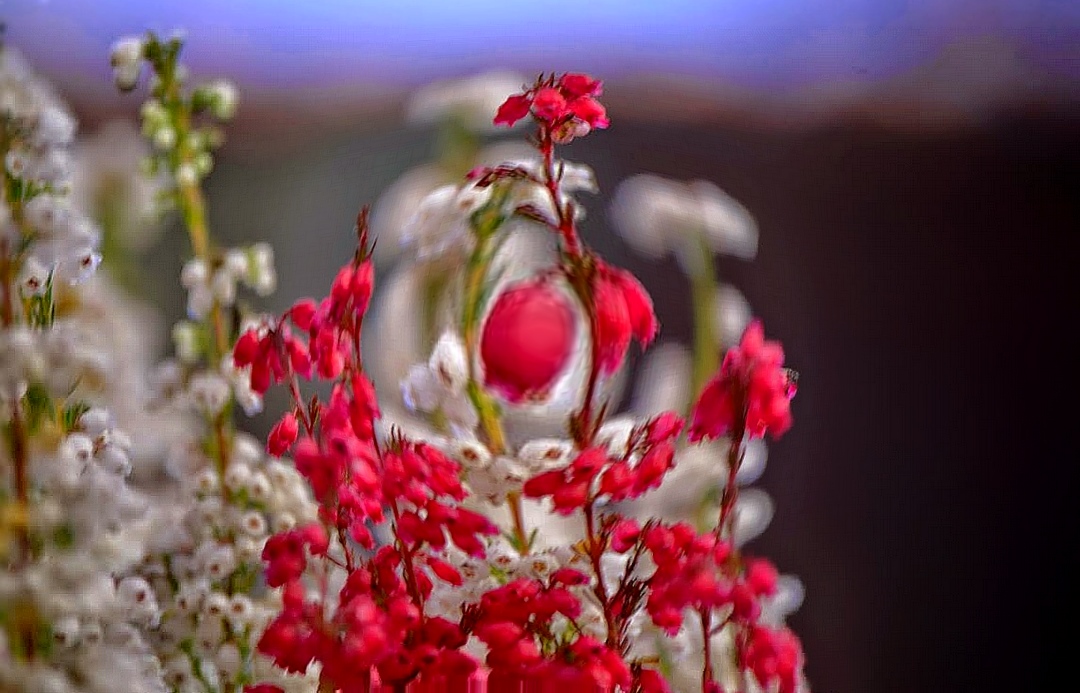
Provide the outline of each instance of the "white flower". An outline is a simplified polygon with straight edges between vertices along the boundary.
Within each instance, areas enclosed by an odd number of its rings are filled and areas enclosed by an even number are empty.
[[[410,123],[425,124],[442,120],[452,119],[471,130],[482,132],[492,132],[497,129],[493,122],[494,114],[507,97],[521,91],[526,80],[516,73],[492,71],[465,78],[433,83],[419,89],[411,95],[406,105],[406,121]]]
[[[720,341],[722,345],[733,345],[738,343],[752,316],[751,308],[745,297],[735,287],[724,285],[717,290],[716,301],[715,327]]]
[[[443,333],[436,344],[428,364],[429,369],[439,382],[451,396],[457,396],[461,394],[468,380],[468,359],[464,344],[459,336],[455,332],[447,330]]]
[[[533,475],[546,471],[563,467],[567,465],[573,457],[574,447],[572,442],[559,439],[537,439],[525,443],[518,449],[517,460],[527,468],[529,473]]]
[[[272,246],[266,243],[257,243],[248,248],[248,268],[245,282],[260,296],[268,296],[276,290],[277,277],[274,265],[274,255]]]
[[[172,337],[177,357],[182,363],[195,364],[201,356],[202,346],[200,338],[200,329],[197,324],[187,321],[179,321],[172,327]]]
[[[715,252],[751,260],[756,255],[758,231],[754,219],[744,207],[713,184],[706,181],[679,182],[648,174],[641,174],[623,181],[616,191],[611,211],[616,230],[636,249],[651,257],[658,258],[674,252],[687,270],[693,270],[696,263],[700,262],[700,238]]]
[[[484,469],[492,463],[492,456],[488,448],[473,437],[468,437],[452,439],[448,447],[449,454],[459,461],[468,472],[476,471]]]
[[[416,364],[410,369],[400,385],[405,406],[411,411],[432,412],[441,411],[451,423],[462,433],[474,430],[479,422],[478,414],[464,391],[455,392],[447,385],[453,385],[454,381],[445,382],[429,365]]]
[[[138,79],[145,42],[142,37],[128,36],[117,40],[112,46],[110,52],[110,60],[114,73],[114,79],[118,87],[124,90],[130,90],[134,87]]]
[[[236,299],[236,279],[227,271],[218,270],[212,275],[210,283],[210,289],[213,295],[222,306],[232,306]]]
[[[466,483],[473,494],[496,506],[502,505],[509,493],[520,490],[522,486],[529,476],[528,471],[512,457],[506,456],[498,456],[486,467],[467,470]]]
[[[224,79],[217,79],[204,86],[210,101],[212,113],[220,120],[230,120],[235,113],[239,97],[238,88],[231,82]]]
[[[181,285],[190,290],[201,284],[205,284],[209,278],[209,269],[205,261],[195,258],[185,263],[181,270],[180,279]]]
[[[624,415],[610,418],[603,424],[597,432],[594,442],[605,447],[609,455],[614,458],[622,458],[627,452],[631,434],[634,428],[639,425],[637,420],[633,417]]]
[[[759,536],[766,530],[774,514],[774,503],[765,491],[754,488],[742,490],[737,499],[734,510],[733,537],[736,545],[741,546]]]
[[[416,248],[417,256],[424,261],[452,250],[463,253],[471,246],[471,215],[488,203],[491,197],[492,187],[479,188],[469,183],[463,186],[449,185],[438,188],[427,195],[420,203],[415,215],[406,223],[402,233],[402,242]]]
[[[228,382],[218,374],[204,372],[193,375],[188,386],[188,392],[192,402],[198,410],[210,416],[216,416],[221,412],[229,399],[230,389]]]

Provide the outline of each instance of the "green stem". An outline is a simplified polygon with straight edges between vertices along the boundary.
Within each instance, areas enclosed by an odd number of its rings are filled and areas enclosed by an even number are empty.
[[[466,272],[462,312],[462,329],[469,370],[468,395],[475,408],[490,451],[496,456],[506,452],[506,442],[497,404],[478,382],[475,370],[479,323],[483,306],[484,288],[494,255],[495,243],[492,230],[478,229],[475,235],[476,245],[470,258]],[[512,519],[514,543],[523,555],[529,552],[528,534],[524,522],[521,495],[514,491],[506,496]]]
[[[689,407],[718,367],[721,344],[717,328],[717,296],[718,280],[711,250],[703,233],[698,233],[697,238],[700,254],[699,261],[691,272],[690,277],[694,324],[693,355],[690,398]]]

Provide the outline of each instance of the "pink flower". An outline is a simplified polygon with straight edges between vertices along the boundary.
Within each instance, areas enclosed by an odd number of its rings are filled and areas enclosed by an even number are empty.
[[[689,434],[690,441],[719,438],[730,431],[743,429],[751,438],[762,437],[767,431],[775,438],[783,434],[791,425],[790,400],[794,393],[792,373],[783,367],[784,353],[779,342],[765,340],[761,322],[755,319],[747,327],[739,345],[730,349],[726,354],[719,374],[707,383],[693,409]]]
[[[558,377],[566,368],[573,352],[576,331],[575,318],[568,299],[546,279],[523,281],[506,289],[497,298],[482,329],[480,353],[484,368],[484,383],[512,403],[544,399]]]
[[[596,335],[599,366],[604,374],[611,374],[620,367],[624,359],[632,336],[643,346],[648,345],[655,337],[658,327],[651,298],[634,276],[626,271],[600,262],[593,284],[593,301],[596,313]]]
[[[569,73],[557,78],[541,78],[534,86],[523,93],[510,96],[499,108],[493,123],[511,126],[531,113],[546,131],[558,142],[567,142],[592,130],[606,128],[610,123],[603,105],[595,98],[603,92],[601,82],[583,74]]]
[[[298,423],[294,413],[289,412],[274,426],[269,435],[267,443],[267,450],[269,454],[275,457],[281,457],[292,445],[296,441],[298,433]]]
[[[503,124],[511,126],[528,115],[531,107],[531,99],[527,96],[523,94],[511,96],[500,106],[494,119],[496,125]]]

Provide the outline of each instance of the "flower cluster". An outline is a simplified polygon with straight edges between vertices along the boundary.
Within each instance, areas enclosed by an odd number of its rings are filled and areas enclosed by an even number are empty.
[[[296,408],[284,416],[271,433],[267,446],[278,455],[295,446],[296,469],[307,480],[319,505],[318,523],[273,536],[263,551],[268,586],[284,588],[286,604],[259,641],[259,649],[288,671],[304,672],[313,660],[321,664],[322,678],[346,690],[371,680],[369,670],[375,667],[384,682],[407,682],[420,673],[431,676],[472,671],[476,662],[459,651],[466,638],[456,624],[424,612],[425,602],[432,594],[435,580],[460,586],[463,577],[444,556],[449,545],[474,558],[485,554],[483,537],[497,532],[490,520],[459,505],[466,495],[457,462],[429,444],[410,440],[396,430],[378,436],[379,405],[362,367],[360,333],[372,290],[372,264],[368,255],[366,214],[358,220],[360,247],[354,260],[340,270],[327,297],[318,303],[308,300],[297,302],[271,330],[243,334],[233,351],[237,365],[250,366],[255,389],[262,390],[272,382],[287,382]],[[344,569],[348,574],[337,594],[330,594],[326,581],[311,601],[300,583],[309,558],[323,560],[323,567]],[[299,380],[315,377],[333,383],[328,401],[302,399]],[[390,522],[394,543],[377,548],[369,526]],[[289,324],[306,335],[294,336]]]
[[[113,300],[82,285],[100,262],[98,230],[66,201],[74,120],[9,50],[0,51],[0,152],[4,157],[0,225],[0,558],[0,689],[54,692],[297,693],[460,688],[486,679],[486,688],[655,693],[667,691],[806,693],[801,645],[783,622],[802,598],[799,583],[744,547],[767,524],[772,506],[761,491],[743,489],[762,473],[765,433],[778,438],[791,426],[795,376],[745,304],[717,284],[710,258],[738,234],[757,241],[752,219],[705,184],[671,185],[658,213],[616,217],[626,236],[646,249],[677,250],[692,283],[696,328],[690,384],[614,416],[632,345],[650,348],[660,331],[652,298],[637,277],[603,259],[578,232],[585,211],[575,195],[598,190],[590,168],[558,159],[556,147],[609,125],[600,81],[584,74],[543,75],[514,94],[502,76],[429,91],[412,106],[414,119],[443,118],[457,145],[436,176],[428,169],[416,185],[429,194],[378,222],[402,239],[409,281],[376,292],[376,261],[366,207],[356,219],[357,250],[331,279],[325,298],[296,300],[282,315],[261,315],[242,294],[266,297],[277,285],[272,247],[262,242],[222,248],[210,234],[202,185],[238,101],[236,89],[222,79],[192,86],[179,57],[182,41],[150,34],[118,40],[110,57],[117,87],[132,92],[149,71],[149,96],[140,110],[150,173],[165,203],[179,212],[191,246],[178,281],[187,294],[187,317],[171,328],[175,355],[152,373],[152,401],[144,403],[129,383],[142,358],[118,369],[115,343],[89,338]],[[148,426],[168,444],[168,482],[153,489],[153,501],[128,483],[137,446],[105,404],[129,394],[127,408],[153,410]],[[286,391],[290,401],[263,442],[237,429],[237,412],[258,413],[272,387]],[[529,120],[534,126],[529,150],[481,149],[474,133]],[[394,373],[380,337],[391,328],[409,342]],[[664,357],[683,370],[681,351]]]
[[[3,429],[0,462],[0,689],[16,691],[62,693],[73,691],[164,691],[159,663],[143,636],[143,628],[155,627],[160,617],[156,597],[145,580],[124,575],[142,559],[152,530],[147,499],[128,484],[133,443],[107,410],[95,405],[110,379],[109,355],[88,338],[78,312],[83,284],[97,269],[99,233],[95,226],[69,204],[70,150],[76,123],[65,107],[10,48],[0,50],[0,154],[5,162],[0,189],[0,421]]]
[[[494,119],[495,124],[513,125],[531,113],[554,137],[557,142],[563,143],[588,134],[591,130],[606,128],[609,124],[605,108],[597,99],[602,93],[602,82],[587,75],[570,73],[562,75],[539,79],[534,86],[522,93],[510,96],[499,108]]]
[[[267,320],[241,302],[238,288],[245,287],[257,296],[272,294],[277,284],[272,248],[264,242],[237,248],[219,248],[210,234],[200,182],[212,169],[212,150],[222,142],[220,123],[232,117],[237,105],[236,89],[222,79],[189,87],[185,67],[179,62],[180,40],[149,35],[118,40],[113,49],[112,63],[119,88],[133,91],[144,71],[152,72],[150,98],[141,105],[142,132],[153,148],[146,168],[162,180],[167,201],[181,212],[193,254],[184,264],[179,279],[187,294],[187,318],[171,328],[176,357],[162,364],[154,375],[154,410],[195,422],[169,453],[169,470],[175,479],[157,508],[157,528],[149,552],[136,571],[156,590],[161,606],[161,624],[148,635],[163,668],[165,684],[174,691],[205,690],[235,691],[254,682],[271,682],[288,690],[307,691],[317,686],[317,677],[291,676],[254,651],[265,627],[281,609],[281,591],[267,590],[261,574],[263,552],[269,535],[316,521],[318,507],[304,478],[286,461],[268,459],[258,441],[235,430],[232,411],[238,407],[249,415],[262,411],[264,386],[259,388],[260,375],[232,358],[238,333]]]
[[[361,329],[373,290],[366,213],[358,219],[359,248],[353,260],[340,271],[326,299],[299,301],[277,321],[241,336],[233,355],[237,366],[250,369],[255,391],[283,382],[294,401],[268,438],[273,455],[293,450],[297,466],[321,505],[319,523],[271,537],[265,551],[268,585],[284,588],[287,603],[258,645],[287,671],[301,671],[318,661],[322,685],[342,690],[365,689],[375,680],[399,687],[413,681],[446,683],[484,666],[492,689],[536,679],[575,690],[669,691],[669,683],[655,665],[679,647],[648,646],[651,631],[692,648],[692,629],[704,654],[699,682],[702,692],[755,685],[790,693],[803,689],[798,641],[764,613],[776,613],[779,578],[771,563],[741,555],[737,482],[750,441],[768,429],[780,436],[790,423],[790,378],[777,351],[754,322],[689,411],[689,443],[706,443],[728,433],[728,481],[710,529],[626,517],[618,509],[661,486],[682,444],[684,417],[668,410],[642,420],[608,419],[608,382],[621,370],[633,339],[645,348],[659,331],[651,297],[633,275],[600,259],[578,236],[579,210],[561,187],[567,167],[554,159],[554,145],[608,123],[597,101],[600,83],[580,75],[546,78],[504,103],[495,122],[511,124],[531,113],[537,122],[537,159],[473,169],[464,186],[435,189],[412,222],[427,238],[448,231],[440,246],[420,249],[427,259],[457,247],[466,259],[457,283],[450,277],[446,286],[460,292],[425,363],[412,365],[402,383],[403,401],[440,431],[409,434],[385,421],[361,357]],[[516,229],[515,219],[548,229],[559,248],[550,265],[516,281],[500,281],[495,252]],[[511,441],[503,413],[545,405],[568,380],[572,407],[565,420],[567,437]],[[563,543],[526,528],[527,503],[578,524],[573,540]],[[314,377],[331,382],[329,399],[303,398],[299,382]],[[314,593],[300,585],[313,564],[326,575]],[[714,640],[729,642],[726,658],[714,657]],[[331,590],[329,576],[340,570],[346,576]]]

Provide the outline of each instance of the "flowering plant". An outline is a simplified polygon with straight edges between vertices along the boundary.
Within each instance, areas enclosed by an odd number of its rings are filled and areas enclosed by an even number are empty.
[[[34,570],[58,570],[50,549],[84,556],[69,534],[86,523],[50,502],[97,483],[115,504],[124,492],[130,444],[101,409],[74,399],[63,369],[46,375],[23,363],[51,352],[35,343],[57,331],[55,287],[97,266],[93,233],[58,225],[57,181],[47,175],[51,147],[70,141],[73,125],[56,134],[55,115],[12,108],[4,82],[6,178],[0,272],[4,300],[0,347],[19,356],[4,362],[5,465],[3,559],[14,577],[0,584],[0,684],[19,690],[107,690],[95,681],[121,654],[84,646],[94,637],[138,654],[131,690],[276,691],[465,690],[484,679],[488,690],[715,691],[806,692],[799,641],[782,623],[798,590],[769,563],[742,550],[756,521],[739,486],[752,481],[761,438],[788,430],[796,377],[755,319],[723,353],[708,329],[697,343],[691,403],[635,416],[613,416],[616,392],[632,342],[648,348],[660,331],[652,300],[635,276],[601,258],[578,233],[583,210],[573,194],[596,189],[590,169],[558,158],[558,147],[609,126],[600,81],[582,74],[543,75],[500,103],[492,124],[533,123],[529,153],[471,167],[459,181],[431,190],[400,230],[423,280],[424,298],[405,308],[422,315],[430,353],[401,374],[400,406],[394,392],[377,392],[380,334],[369,325],[376,288],[375,225],[365,207],[356,220],[356,250],[334,277],[324,298],[299,300],[278,317],[260,314],[237,301],[238,284],[266,296],[276,284],[269,245],[219,249],[210,236],[200,181],[210,172],[222,122],[236,109],[236,91],[222,80],[190,88],[178,58],[181,42],[150,35],[118,41],[111,56],[119,87],[134,90],[145,67],[152,71],[151,98],[142,106],[143,131],[156,149],[149,161],[189,232],[192,254],[180,278],[188,293],[188,318],[173,329],[178,359],[157,372],[156,401],[188,416],[187,436],[171,448],[171,482],[156,513],[134,500],[102,531],[131,531],[133,513],[149,527],[121,558],[83,567],[83,575],[118,608],[87,614],[75,604],[50,605]],[[697,523],[649,503],[694,456],[718,484],[715,502],[693,502]],[[234,405],[253,414],[271,387],[282,387],[292,400],[261,446],[234,428]],[[29,481],[41,421],[50,423],[37,487]],[[717,219],[691,216],[689,226],[706,238]],[[550,241],[523,262],[520,243]],[[60,354],[59,367],[75,369],[75,360]],[[49,508],[51,522],[27,520]],[[84,602],[91,587],[71,584]]]

